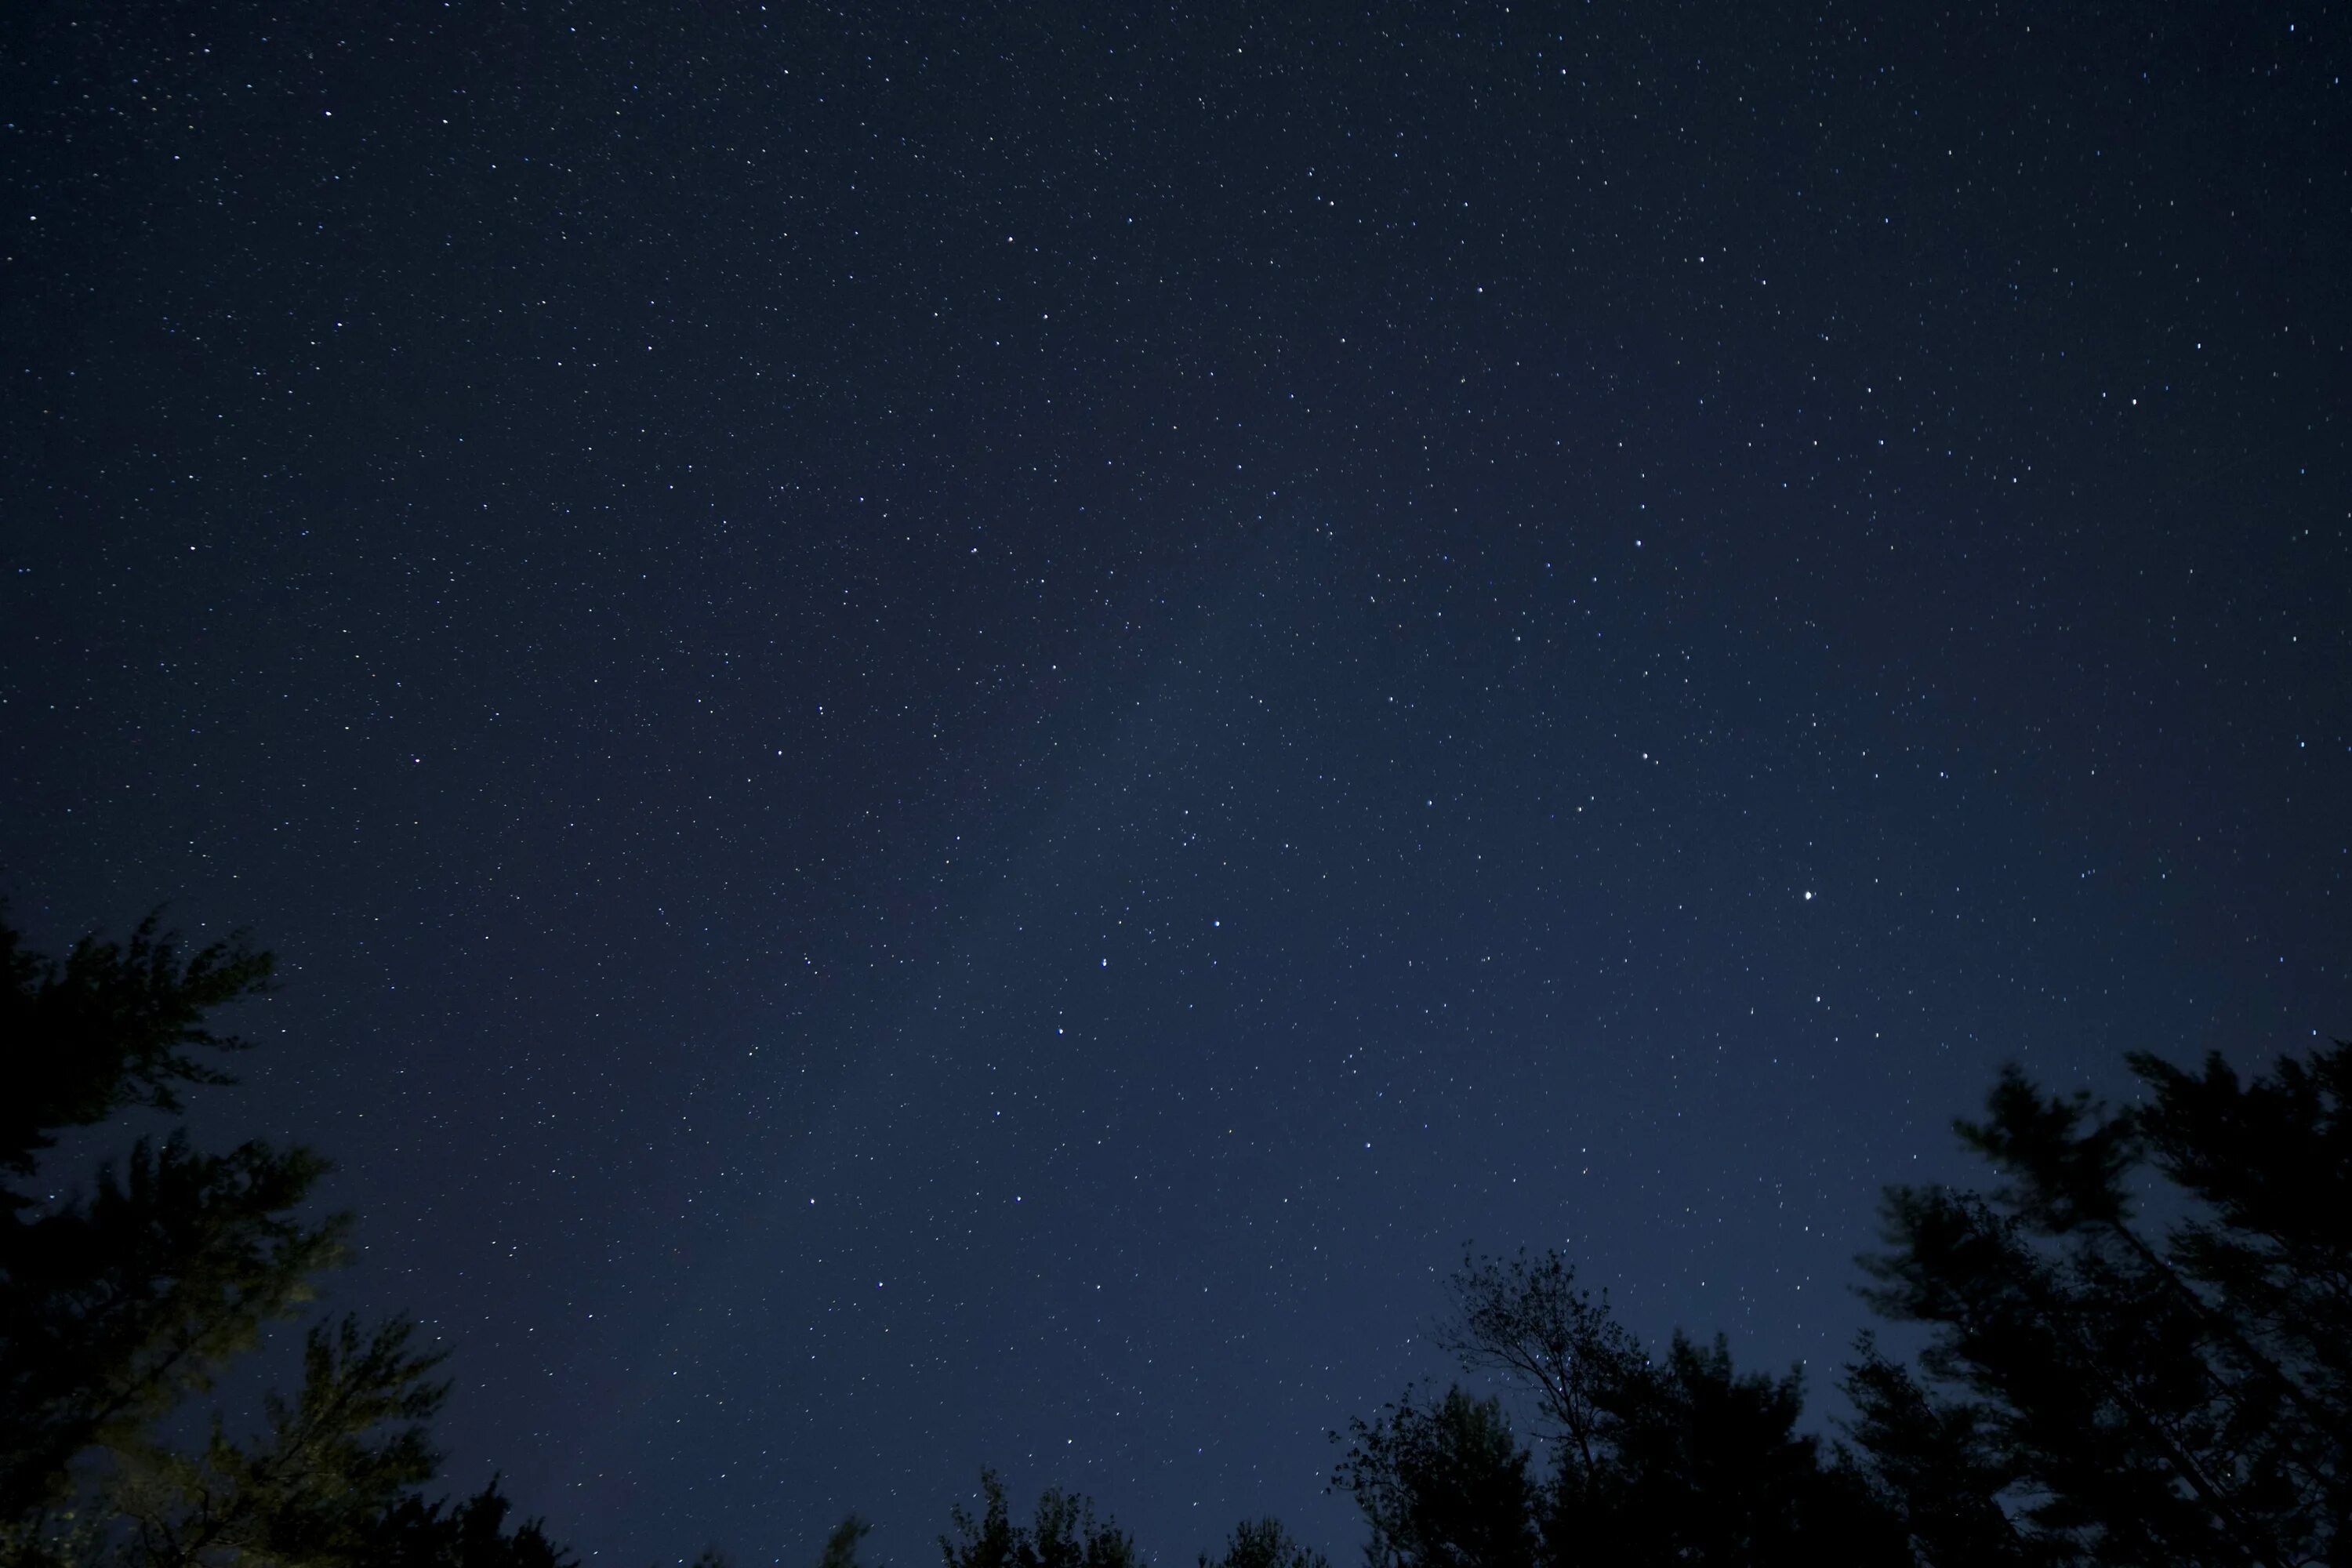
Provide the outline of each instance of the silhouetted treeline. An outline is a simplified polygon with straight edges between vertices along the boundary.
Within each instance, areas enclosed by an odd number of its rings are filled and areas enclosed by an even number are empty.
[[[1842,1456],[1823,1457],[1817,1439],[1795,1430],[1802,1406],[1801,1377],[1737,1373],[1722,1340],[1704,1348],[1677,1334],[1664,1355],[1651,1359],[1558,1256],[1468,1262],[1454,1280],[1454,1309],[1444,1334],[1467,1368],[1498,1370],[1528,1397],[1539,1444],[1521,1442],[1500,1398],[1476,1398],[1457,1385],[1428,1404],[1408,1398],[1355,1426],[1338,1482],[1353,1494],[1371,1529],[1367,1562],[1385,1565],[1491,1564],[1497,1568],[1597,1563],[1905,1563],[1903,1534],[1863,1473]]]
[[[2244,1082],[2217,1056],[2193,1075],[2147,1054],[2127,1058],[2144,1094],[2126,1109],[2044,1092],[2013,1069],[1996,1083],[1982,1120],[1957,1126],[1998,1177],[1986,1192],[1895,1186],[1885,1197],[1885,1249],[1865,1258],[1866,1298],[1884,1317],[1928,1331],[1916,1368],[1889,1359],[1865,1336],[1842,1383],[1856,1414],[1837,1445],[1799,1433],[1801,1379],[1737,1373],[1723,1340],[1705,1349],[1678,1335],[1663,1356],[1647,1356],[1558,1256],[1469,1261],[1456,1277],[1444,1339],[1468,1369],[1501,1373],[1531,1409],[1538,1443],[1522,1444],[1500,1402],[1454,1390],[1359,1423],[1339,1476],[1371,1525],[1370,1561],[1397,1568],[1567,1568],[1586,1563],[2266,1564],[2352,1562],[2352,1047],[2340,1041]],[[2168,1225],[2144,1220],[2150,1188]]]
[[[2137,1054],[2137,1100],[2121,1109],[2045,1091],[2012,1069],[1959,1133],[1993,1168],[1987,1189],[1890,1188],[1882,1250],[1863,1259],[1872,1307],[1926,1333],[1916,1362],[1893,1360],[1865,1335],[1841,1382],[1854,1413],[1832,1440],[1802,1430],[1802,1374],[1739,1371],[1722,1338],[1647,1351],[1558,1254],[1467,1258],[1454,1279],[1440,1336],[1465,1372],[1500,1388],[1412,1394],[1350,1427],[1333,1480],[1363,1512],[1368,1568],[1579,1568],[1608,1564],[2246,1565],[2352,1563],[2352,1047],[2339,1041],[2242,1081],[2218,1056],[2195,1073]],[[315,1321],[305,1329],[302,1382],[241,1432],[219,1416],[193,1447],[162,1435],[274,1325],[295,1318],[346,1249],[351,1216],[302,1217],[327,1164],[310,1149],[254,1142],[208,1153],[180,1134],[135,1141],[72,1196],[43,1196],[42,1161],[66,1130],[100,1126],[134,1106],[175,1113],[184,1088],[231,1083],[223,1063],[247,1044],[208,1027],[213,1012],[268,987],[271,960],[239,938],[187,952],[151,919],[121,943],[85,939],[58,961],[35,954],[0,921],[0,1568],[573,1568],[538,1521],[512,1524],[496,1481],[463,1500],[427,1500],[436,1465],[428,1428],[446,1392],[407,1319]],[[956,1507],[940,1543],[945,1568],[1133,1568],[1139,1548],[1085,1498],[1049,1489],[1023,1524],[991,1472],[977,1513]],[[1269,1519],[1239,1526],[1208,1568],[1329,1568]],[[823,1544],[819,1568],[856,1568],[866,1523],[849,1518]]]

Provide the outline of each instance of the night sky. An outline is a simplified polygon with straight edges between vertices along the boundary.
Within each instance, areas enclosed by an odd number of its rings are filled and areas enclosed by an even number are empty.
[[[1725,1329],[1743,1363],[1805,1362],[1826,1420],[1881,1184],[1965,1173],[1948,1129],[2010,1058],[2057,1081],[2116,1085],[2125,1049],[2257,1058],[2352,1031],[2351,126],[2345,14],[2321,6],[1506,6],[123,5],[21,0],[0,24],[0,886],[46,946],[164,904],[191,935],[249,925],[284,964],[241,1089],[205,1100],[201,1127],[316,1142],[367,1247],[333,1303],[415,1311],[453,1346],[449,1485],[489,1475],[596,1562],[805,1560],[849,1508],[910,1568],[990,1462],[1014,1491],[1081,1488],[1171,1563],[1270,1510],[1346,1562],[1360,1538],[1326,1433],[1444,1368],[1422,1338],[1462,1247],[1564,1247],[1643,1337]]]

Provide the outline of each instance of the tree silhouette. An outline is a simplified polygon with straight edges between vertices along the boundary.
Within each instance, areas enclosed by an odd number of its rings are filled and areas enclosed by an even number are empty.
[[[1031,1527],[1012,1524],[1002,1480],[992,1469],[982,1472],[982,1510],[976,1517],[959,1503],[951,1513],[953,1534],[939,1538],[946,1568],[1140,1568],[1132,1540],[1108,1521],[1097,1521],[1090,1499],[1050,1489],[1041,1495]]]
[[[60,963],[29,952],[16,931],[0,919],[0,1068],[10,1092],[0,1103],[0,1169],[26,1177],[62,1128],[95,1126],[132,1105],[179,1112],[176,1084],[230,1084],[234,1079],[194,1052],[241,1052],[249,1043],[206,1028],[210,1010],[268,990],[274,965],[273,955],[254,950],[242,931],[182,959],[176,939],[159,933],[159,916],[150,915],[123,944],[84,937]],[[5,1200],[13,1210],[34,1201],[12,1190]]]
[[[129,1527],[130,1550],[138,1560],[159,1568],[187,1568],[205,1563],[351,1563],[365,1557],[383,1516],[435,1471],[424,1426],[441,1403],[443,1388],[425,1380],[440,1357],[410,1351],[411,1325],[398,1320],[368,1331],[348,1318],[312,1329],[306,1339],[303,1380],[297,1397],[266,1399],[267,1435],[257,1442],[238,1443],[215,1416],[209,1440],[193,1456],[152,1441],[115,1447],[105,1498]]]
[[[1200,1554],[1200,1568],[1330,1568],[1326,1556],[1297,1541],[1278,1521],[1270,1517],[1238,1524],[1230,1537],[1223,1555],[1213,1561],[1205,1552]]]
[[[1394,1568],[1651,1563],[1900,1563],[1907,1559],[1896,1523],[1853,1465],[1794,1429],[1802,1409],[1801,1377],[1737,1373],[1723,1340],[1703,1348],[1676,1334],[1664,1358],[1652,1360],[1557,1253],[1467,1259],[1448,1287],[1452,1310],[1433,1335],[1470,1370],[1497,1371],[1532,1397],[1549,1463],[1539,1480],[1534,1455],[1517,1443],[1497,1400],[1476,1400],[1457,1387],[1433,1407],[1402,1400],[1375,1422],[1357,1422],[1335,1483],[1354,1495],[1371,1530],[1370,1561]]]
[[[859,1545],[873,1528],[869,1522],[854,1513],[845,1517],[829,1534],[821,1553],[818,1568],[857,1568]]]
[[[549,1539],[539,1521],[528,1521],[510,1531],[505,1526],[511,1506],[495,1477],[482,1491],[460,1503],[428,1503],[415,1495],[404,1498],[383,1514],[359,1560],[370,1568],[577,1568],[573,1554]],[[828,1554],[820,1568],[849,1568],[855,1561],[853,1538],[851,1556],[838,1560]]]
[[[1533,1568],[1538,1554],[1537,1488],[1529,1474],[1531,1455],[1517,1439],[1497,1399],[1475,1399],[1456,1385],[1432,1407],[1417,1405],[1410,1394],[1386,1409],[1378,1420],[1352,1423],[1350,1449],[1338,1469],[1334,1484],[1353,1495],[1371,1531],[1365,1553],[1368,1568]]]
[[[151,916],[123,944],[83,939],[59,962],[35,953],[0,920],[0,1163],[13,1180],[0,1194],[0,1564],[40,1568],[107,1559],[135,1568],[194,1568],[200,1564],[442,1564],[448,1568],[557,1568],[556,1553],[535,1525],[501,1535],[506,1502],[492,1489],[447,1513],[415,1497],[436,1468],[425,1428],[444,1395],[432,1375],[440,1355],[414,1347],[414,1325],[397,1317],[369,1328],[350,1317],[310,1329],[299,1391],[265,1400],[261,1432],[241,1439],[218,1415],[193,1452],[164,1440],[175,1416],[259,1342],[265,1328],[302,1310],[321,1274],[344,1258],[350,1216],[301,1216],[327,1163],[309,1148],[247,1142],[222,1155],[195,1151],[182,1133],[136,1141],[118,1163],[102,1164],[88,1192],[53,1198],[27,1186],[65,1130],[97,1126],[134,1107],[177,1112],[181,1087],[233,1082],[212,1058],[247,1045],[207,1026],[213,1010],[266,990],[273,961],[238,936],[187,953]]]
[[[2194,1075],[2144,1053],[2126,1058],[2145,1094],[2139,1105],[2114,1110],[2084,1094],[2049,1096],[2012,1068],[1994,1086],[1984,1120],[1957,1127],[2004,1179],[1988,1194],[1896,1186],[1885,1197],[1887,1251],[1864,1259],[1878,1311],[1932,1331],[1917,1376],[1866,1346],[1846,1385],[1860,1415],[1854,1434],[1929,1563],[2280,1564],[2341,1562],[2352,1493],[2352,1047],[2341,1042],[2305,1059],[2287,1058],[2247,1085],[2217,1055]],[[2141,1217],[2148,1208],[2175,1217],[2160,1227]]]
[[[1555,1512],[1547,1531],[1556,1563],[1771,1564],[1895,1564],[1909,1561],[1902,1535],[1866,1480],[1841,1451],[1823,1456],[1819,1438],[1795,1430],[1803,1408],[1801,1374],[1738,1373],[1723,1337],[1704,1347],[1676,1332],[1664,1359],[1633,1376],[1617,1396],[1618,1420],[1612,1460],[1595,1477],[1565,1478],[1554,1493]]]
[[[2141,1093],[2120,1110],[2005,1071],[1961,1136],[1999,1174],[1989,1191],[1895,1186],[1885,1194],[1885,1249],[1863,1260],[1874,1309],[1927,1334],[1914,1366],[1864,1336],[1845,1377],[1852,1451],[1801,1432],[1802,1375],[1739,1372],[1722,1338],[1648,1353],[1558,1253],[1465,1258],[1433,1337],[1470,1373],[1499,1375],[1526,1405],[1535,1446],[1520,1441],[1505,1401],[1454,1387],[1354,1423],[1333,1483],[1353,1496],[1369,1527],[1368,1568],[1536,1568],[1826,1565],[2268,1568],[2352,1559],[2352,1046],[2340,1042],[2243,1081],[2217,1056],[2191,1073],[2144,1054],[2126,1058]],[[150,918],[121,943],[88,939],[50,961],[0,928],[0,1568],[577,1568],[535,1521],[512,1527],[496,1481],[463,1502],[426,1502],[439,1360],[403,1318],[312,1323],[296,1392],[267,1398],[250,1432],[219,1415],[189,1445],[189,1409],[274,1323],[299,1314],[346,1250],[350,1216],[310,1214],[326,1163],[310,1148],[251,1142],[207,1153],[179,1132],[134,1140],[76,1190],[47,1167],[63,1136],[138,1110],[178,1112],[183,1089],[233,1082],[220,1064],[247,1043],[210,1026],[215,1011],[268,989],[272,962],[240,936],[190,952]],[[983,1471],[980,1511],[953,1509],[943,1568],[1140,1568],[1134,1542],[1079,1495],[1045,1490],[1029,1524],[1013,1523],[1000,1478]],[[1329,1568],[1272,1519],[1240,1524],[1209,1568]],[[826,1539],[817,1568],[856,1568],[867,1525],[851,1515]]]
[[[1468,1370],[1495,1371],[1533,1392],[1546,1436],[1559,1446],[1560,1461],[1583,1474],[1595,1474],[1612,1450],[1622,1415],[1623,1392],[1641,1377],[1645,1360],[1636,1341],[1612,1318],[1606,1298],[1577,1287],[1573,1267],[1555,1250],[1532,1258],[1524,1249],[1510,1258],[1467,1257],[1446,1286],[1451,1312],[1435,1326],[1433,1340]]]

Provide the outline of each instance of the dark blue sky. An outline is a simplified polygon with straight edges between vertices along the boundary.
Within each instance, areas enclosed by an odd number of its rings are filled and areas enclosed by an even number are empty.
[[[452,1484],[489,1471],[595,1561],[800,1559],[852,1507],[911,1565],[980,1468],[1087,1490],[1171,1562],[1265,1510],[1352,1554],[1325,1433],[1441,1368],[1417,1339],[1463,1247],[1565,1246],[1643,1336],[1725,1329],[1743,1361],[1808,1361],[1820,1396],[1864,1315],[1849,1292],[1882,1183],[1959,1173],[1947,1129],[2008,1058],[2056,1079],[2114,1084],[2122,1050],[2265,1055],[2352,1028],[2346,405],[2351,184],[2342,16],[2296,5],[1766,15],[1751,7],[746,8],[458,5],[425,13],[36,5],[0,20],[1,871],[17,921],[51,944],[164,902],[192,932],[248,923],[287,963],[245,1090],[200,1108],[215,1131],[259,1127],[320,1143],[368,1247],[337,1299],[416,1310],[453,1344]]]

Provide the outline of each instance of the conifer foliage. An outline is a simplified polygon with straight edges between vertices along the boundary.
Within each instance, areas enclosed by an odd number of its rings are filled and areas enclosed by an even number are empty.
[[[1883,1316],[1927,1332],[1916,1366],[1893,1359],[1865,1335],[1842,1384],[1854,1412],[1837,1445],[1801,1432],[1801,1379],[1737,1372],[1722,1339],[1705,1348],[1678,1334],[1662,1356],[1649,1356],[1558,1255],[1465,1261],[1438,1337],[1471,1372],[1498,1373],[1531,1410],[1537,1447],[1515,1437],[1505,1402],[1453,1389],[1433,1404],[1406,1399],[1355,1427],[1335,1482],[1356,1497],[1370,1527],[1372,1568],[1568,1568],[1585,1563],[1801,1563],[2283,1568],[2352,1558],[2352,1047],[2340,1042],[2244,1080],[2218,1056],[2192,1073],[2145,1053],[2126,1058],[2141,1093],[2126,1108],[2043,1090],[2014,1068],[1999,1077],[1982,1118],[1955,1126],[1997,1176],[1988,1190],[1895,1186],[1885,1194],[1885,1248],[1865,1258],[1865,1298]]]
[[[2193,1073],[2144,1053],[2126,1059],[2142,1089],[2134,1105],[2108,1108],[2084,1093],[2051,1095],[2012,1068],[1993,1088],[1983,1121],[1958,1123],[1961,1137],[1994,1166],[2000,1183],[1985,1193],[1896,1186],[1885,1197],[1887,1251],[1865,1260],[1877,1310],[1931,1331],[1916,1373],[1866,1346],[1846,1385],[1861,1415],[1854,1435],[1928,1563],[2278,1564],[2345,1562],[2352,1502],[2352,1046],[2340,1042],[2244,1081],[2217,1055]]]
[[[407,1320],[318,1321],[307,1331],[299,1390],[265,1399],[257,1431],[242,1431],[219,1414],[194,1444],[170,1440],[187,1422],[173,1420],[259,1342],[266,1327],[300,1313],[346,1250],[350,1216],[304,1217],[327,1163],[311,1149],[250,1141],[218,1154],[195,1149],[183,1131],[136,1140],[79,1189],[43,1164],[67,1131],[100,1127],[126,1110],[179,1112],[182,1088],[232,1083],[219,1062],[247,1043],[209,1027],[212,1012],[267,990],[273,962],[238,937],[188,952],[151,918],[124,942],[82,940],[60,962],[36,955],[0,921],[0,1562],[16,1568],[106,1563],[127,1568],[226,1568],[229,1564],[563,1568],[535,1527],[507,1534],[496,1486],[449,1513],[417,1498],[436,1467],[425,1427],[443,1398],[435,1352],[418,1348]]]
[[[1988,1188],[1890,1187],[1882,1250],[1864,1258],[1866,1300],[1925,1345],[1908,1363],[1864,1336],[1842,1384],[1853,1411],[1838,1442],[1804,1431],[1802,1374],[1740,1371],[1722,1338],[1646,1350],[1557,1253],[1465,1259],[1435,1336],[1470,1374],[1500,1378],[1500,1391],[1409,1394],[1351,1429],[1332,1483],[1353,1497],[1368,1526],[1367,1568],[1884,1568],[2029,1564],[2036,1568],[2277,1568],[2352,1560],[2352,1046],[2340,1042],[2243,1079],[2218,1056],[2190,1072],[2147,1054],[2126,1058],[2139,1092],[2119,1108],[2005,1072],[1959,1137],[1994,1170]],[[310,1210],[327,1163],[310,1148],[253,1141],[209,1152],[178,1131],[132,1139],[81,1183],[57,1168],[66,1134],[79,1147],[127,1112],[177,1114],[184,1089],[232,1083],[224,1065],[247,1044],[211,1026],[214,1013],[268,990],[272,961],[238,937],[190,951],[150,919],[121,943],[85,939],[58,961],[37,955],[0,920],[0,1568],[577,1568],[535,1521],[512,1527],[497,1481],[463,1501],[427,1502],[439,1359],[404,1318],[313,1320],[305,1329],[300,1384],[243,1424],[193,1409],[271,1326],[301,1316],[347,1248],[352,1219]],[[1047,1489],[1028,1523],[1014,1523],[1000,1479],[983,1471],[979,1510],[953,1510],[941,1568],[1143,1568],[1135,1542],[1079,1495]],[[1204,1568],[1330,1568],[1271,1519],[1243,1523]],[[852,1515],[824,1543],[817,1568],[858,1568],[866,1522]]]
[[[982,1508],[977,1515],[959,1505],[951,1511],[952,1532],[939,1541],[946,1568],[1141,1568],[1133,1540],[1110,1522],[1097,1520],[1089,1499],[1050,1489],[1041,1495],[1031,1526],[1013,1523],[1003,1486],[994,1471],[982,1471]]]

